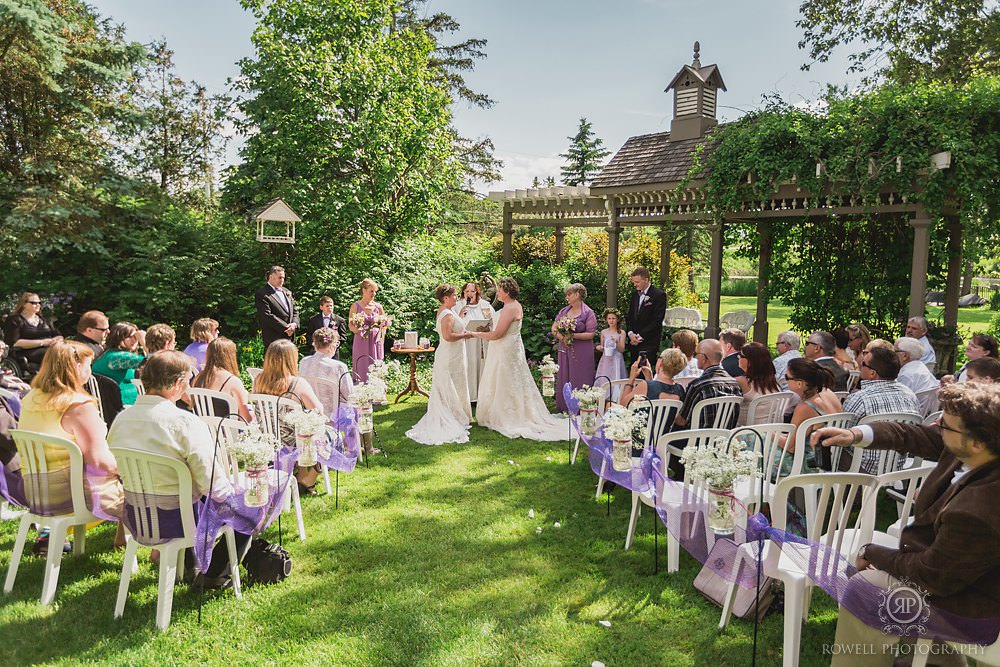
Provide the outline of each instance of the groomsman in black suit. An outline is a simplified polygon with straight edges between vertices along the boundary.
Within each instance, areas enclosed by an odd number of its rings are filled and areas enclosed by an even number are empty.
[[[631,280],[634,287],[627,319],[627,345],[631,364],[635,361],[641,352],[646,352],[651,365],[655,364],[662,335],[666,304],[666,293],[651,284],[649,269],[639,266],[631,273]]]
[[[255,295],[255,301],[258,324],[261,328],[263,342],[265,349],[275,340],[282,339],[292,340],[295,332],[299,325],[299,315],[291,291],[284,287],[285,271],[282,266],[272,266],[266,274],[267,283],[256,290]]]
[[[334,300],[329,296],[322,296],[319,301],[319,306],[320,312],[309,320],[306,331],[306,340],[307,346],[311,349],[313,333],[321,328],[328,328],[335,329],[339,336],[339,344],[334,356],[338,360],[340,360],[339,350],[346,340],[347,332],[346,320],[333,312],[334,308]]]

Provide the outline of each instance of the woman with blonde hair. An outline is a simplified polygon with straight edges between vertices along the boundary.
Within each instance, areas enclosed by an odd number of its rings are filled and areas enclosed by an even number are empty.
[[[496,311],[488,300],[483,299],[481,289],[478,283],[471,281],[462,285],[460,295],[453,308],[468,329],[471,322],[486,320],[492,321],[496,315]],[[469,337],[463,343],[465,351],[467,379],[470,400],[474,406],[478,400],[478,387],[485,364],[487,344],[484,340]]]
[[[272,342],[265,352],[262,371],[253,383],[253,393],[267,394],[296,400],[306,409],[323,411],[323,406],[309,384],[298,376],[298,351],[294,344],[286,339],[279,339]],[[296,474],[302,495],[315,495],[314,487],[319,471],[319,465],[312,467],[297,467]],[[289,445],[295,434],[283,434],[282,441]]]
[[[564,295],[568,305],[559,311],[551,327],[551,331],[558,343],[557,349],[558,353],[557,362],[559,366],[556,383],[556,404],[559,411],[567,412],[567,407],[563,391],[564,384],[569,383],[573,389],[594,385],[596,368],[594,339],[597,332],[597,321],[596,314],[584,301],[587,296],[587,289],[583,284],[574,283],[564,288]],[[573,331],[564,330],[559,324],[572,321]]]
[[[348,320],[349,329],[354,333],[352,352],[352,370],[361,382],[367,382],[369,367],[373,362],[384,358],[384,336],[388,324],[379,324],[369,327],[359,326],[355,321],[355,316],[381,316],[386,314],[380,304],[374,300],[379,287],[373,280],[366,278],[360,284],[362,298],[351,305]]]
[[[192,387],[222,392],[230,396],[235,400],[238,410],[238,414],[244,419],[251,422],[253,418],[247,405],[248,393],[240,379],[235,342],[225,337],[219,337],[207,344],[204,367],[194,380]]]
[[[203,369],[206,362],[206,354],[208,345],[219,336],[219,322],[210,318],[199,318],[193,322],[190,331],[190,337],[192,342],[182,351],[194,360],[197,372]]]
[[[86,472],[85,486],[88,490],[86,503],[92,510],[94,497],[100,498],[100,508],[107,515],[118,517],[122,514],[123,492],[117,477],[117,464],[108,447],[106,425],[99,415],[95,399],[84,391],[84,385],[90,376],[94,353],[89,346],[78,342],[60,341],[50,346],[32,383],[32,388],[23,400],[18,428],[60,437],[74,442],[80,448]],[[46,464],[48,472],[45,479],[49,485],[46,497],[54,514],[71,510],[71,503],[68,456],[63,449],[46,448]],[[47,547],[47,538],[41,538],[36,552]],[[116,546],[124,544],[120,526]]]

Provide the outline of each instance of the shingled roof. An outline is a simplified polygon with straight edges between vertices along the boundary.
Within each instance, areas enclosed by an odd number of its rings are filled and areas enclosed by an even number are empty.
[[[598,188],[624,187],[660,183],[675,183],[682,180],[687,176],[693,160],[693,153],[698,146],[706,141],[705,137],[671,142],[669,132],[630,137],[591,184],[592,190]],[[710,142],[706,145],[706,152],[714,145]]]

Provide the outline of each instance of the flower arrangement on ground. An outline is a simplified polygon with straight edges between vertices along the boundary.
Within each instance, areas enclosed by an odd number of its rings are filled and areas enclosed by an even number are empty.
[[[553,361],[550,355],[545,355],[538,367],[539,372],[542,380],[542,395],[550,397],[555,395],[555,376],[559,369],[559,365]]]
[[[613,468],[618,471],[626,471],[631,469],[632,463],[631,459],[633,435],[637,429],[641,429],[646,425],[647,415],[646,411],[638,412],[632,412],[622,407],[612,407],[606,411],[603,417],[604,435],[613,441],[612,452],[612,458]]]
[[[227,440],[225,446],[230,455],[243,465],[247,477],[244,501],[247,506],[256,507],[263,506],[268,502],[270,495],[267,466],[275,457],[278,446],[276,438],[260,429],[256,424],[248,424],[236,437]]]
[[[582,435],[589,437],[595,433],[597,424],[597,411],[599,406],[604,399],[607,393],[605,387],[593,387],[586,385],[572,391],[572,397],[579,402],[580,410],[579,428]]]
[[[745,448],[741,442],[720,437],[685,448],[680,460],[684,464],[687,477],[694,482],[706,481],[709,485],[709,502],[708,519],[709,527],[718,534],[731,534],[734,530],[732,507],[735,501],[733,486],[737,478],[744,477],[756,478],[760,476],[759,467],[759,452]]]

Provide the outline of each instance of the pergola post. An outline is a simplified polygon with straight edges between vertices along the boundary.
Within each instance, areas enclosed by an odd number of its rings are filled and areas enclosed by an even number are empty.
[[[768,320],[768,292],[770,269],[773,247],[773,229],[769,223],[758,223],[759,245],[759,262],[756,316],[754,326],[754,340],[767,346],[769,333]]]
[[[669,299],[670,275],[670,257],[671,247],[669,241],[669,222],[665,222],[661,228],[660,233],[660,245],[659,274],[662,289],[668,293],[668,301]]]
[[[504,204],[503,219],[501,228],[503,241],[502,258],[502,263],[506,266],[512,264],[512,239],[513,235],[512,216],[512,211],[509,204]]]
[[[963,245],[961,221],[957,217],[950,220],[948,226],[949,232],[948,253],[949,259],[945,299],[944,322],[945,326],[957,326],[958,316],[958,301],[960,297],[960,290],[962,279],[962,253]]]
[[[914,235],[911,271],[911,285],[909,301],[909,317],[923,316],[925,309],[926,281],[928,266],[929,244],[929,237],[931,221],[921,209],[909,223],[914,229]]]
[[[558,225],[555,229],[555,262],[558,264],[563,262],[564,258],[564,239],[566,235],[566,231],[562,225]]]
[[[710,280],[709,293],[708,321],[705,331],[705,338],[716,338],[720,331],[720,299],[721,293],[723,242],[723,226],[720,222],[709,226],[712,235],[711,248]]]
[[[618,252],[620,229],[618,223],[614,197],[609,197],[604,201],[608,216],[608,226],[606,230],[608,234],[607,285],[607,307],[617,307],[618,261]]]

